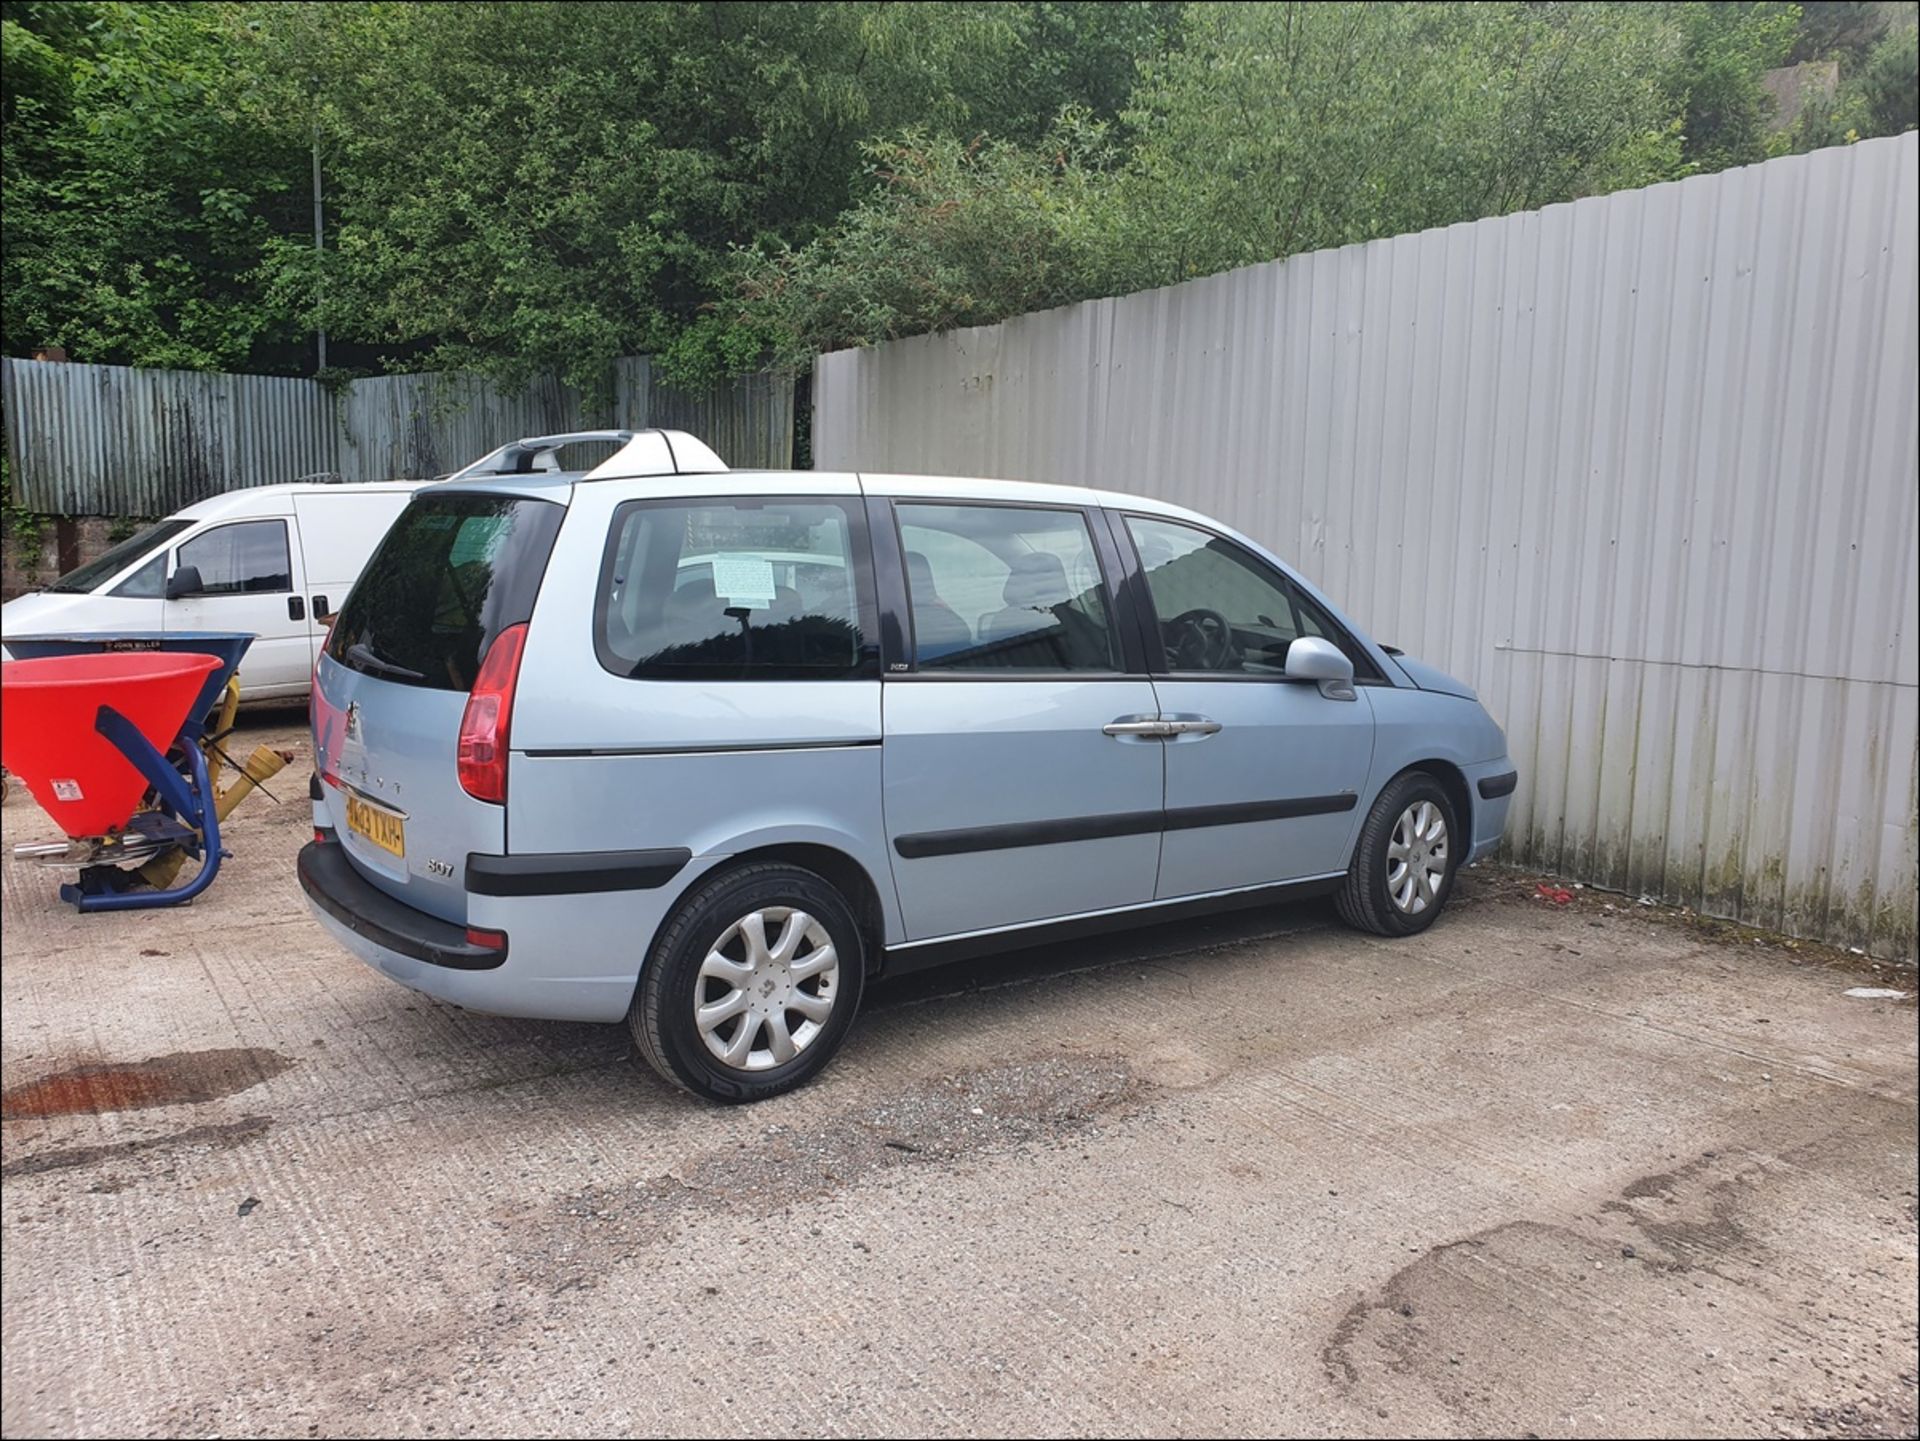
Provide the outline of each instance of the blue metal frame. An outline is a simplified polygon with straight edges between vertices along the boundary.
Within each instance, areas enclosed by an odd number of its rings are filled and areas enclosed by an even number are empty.
[[[101,705],[96,713],[95,730],[116,747],[153,787],[159,798],[161,814],[149,822],[136,815],[132,828],[176,842],[191,857],[205,855],[200,868],[184,885],[165,889],[120,891],[93,888],[86,870],[78,883],[62,884],[59,895],[82,912],[152,908],[188,902],[207,888],[217,875],[223,855],[219,833],[217,807],[203,755],[195,737],[184,731],[175,747],[185,759],[186,776],[127,719],[111,706]],[[198,718],[190,716],[185,726],[197,731]]]

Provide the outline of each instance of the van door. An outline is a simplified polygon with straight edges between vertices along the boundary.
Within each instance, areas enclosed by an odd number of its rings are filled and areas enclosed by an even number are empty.
[[[164,630],[252,632],[257,637],[240,665],[243,694],[249,700],[304,696],[312,673],[311,622],[302,590],[303,576],[290,518],[277,516],[215,523],[183,540],[172,552],[164,611]]]
[[[304,593],[313,636],[314,656],[327,637],[325,621],[339,610],[378,545],[412,497],[413,489],[342,487],[293,496],[298,545],[304,569]]]
[[[1164,746],[1155,736],[1157,706],[1151,682],[1127,665],[1114,606],[1088,511],[1075,507],[895,499],[894,510],[910,602],[912,669],[888,676],[884,691],[884,803],[891,862],[908,938],[916,941],[1146,903],[1153,897],[1160,845]]]

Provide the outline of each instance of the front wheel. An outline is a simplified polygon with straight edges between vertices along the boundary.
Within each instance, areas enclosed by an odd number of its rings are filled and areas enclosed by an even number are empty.
[[[723,873],[689,894],[662,930],[646,962],[628,1019],[637,1048],[662,1077],[708,1099],[738,1103],[766,1098],[794,1088],[823,1069],[850,1029],[863,991],[865,960],[862,936],[850,906],[835,888],[815,873],[791,866],[757,863]]]
[[[1397,777],[1380,794],[1362,826],[1347,876],[1334,898],[1343,920],[1357,928],[1386,936],[1410,936],[1430,926],[1448,899],[1461,855],[1461,839],[1453,806],[1444,787],[1429,773],[1414,770]]]

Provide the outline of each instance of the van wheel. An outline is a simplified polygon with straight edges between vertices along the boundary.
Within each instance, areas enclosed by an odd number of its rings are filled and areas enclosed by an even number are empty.
[[[728,871],[700,886],[682,902],[659,935],[643,969],[628,1021],[640,1054],[666,1079],[703,1097],[733,1103],[763,1099],[793,1089],[824,1068],[849,1031],[861,998],[865,975],[864,943],[852,909],[838,891],[818,875],[797,867],[763,862]]]
[[[1347,924],[1382,936],[1399,937],[1419,933],[1433,923],[1448,898],[1461,855],[1463,841],[1446,790],[1430,773],[1412,770],[1396,778],[1381,792],[1361,829],[1348,874],[1335,896],[1336,907]]]

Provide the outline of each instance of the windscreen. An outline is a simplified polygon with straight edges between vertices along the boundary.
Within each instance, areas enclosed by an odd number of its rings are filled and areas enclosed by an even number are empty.
[[[63,575],[48,588],[53,591],[88,593],[148,553],[159,549],[194,523],[190,520],[170,519],[154,524],[115,545],[93,560]]]
[[[529,618],[565,508],[552,502],[521,497],[457,492],[420,495],[408,505],[377,548],[333,626],[326,653],[342,665],[384,679],[439,689],[469,691],[488,648],[500,631]]]

